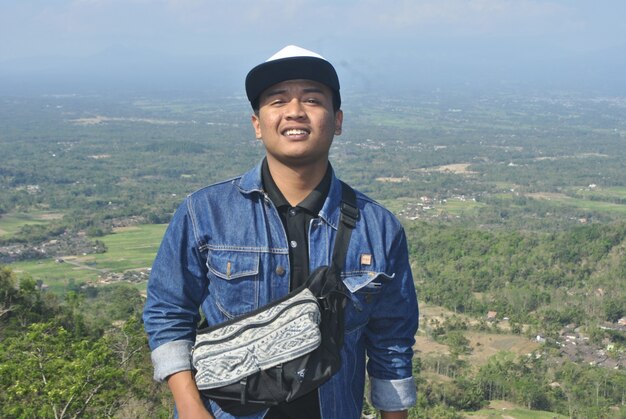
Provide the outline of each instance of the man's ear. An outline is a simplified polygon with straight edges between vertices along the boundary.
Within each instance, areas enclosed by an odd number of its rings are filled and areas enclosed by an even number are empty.
[[[335,114],[335,135],[340,135],[342,131],[343,115],[343,114],[342,110],[338,110]]]
[[[260,126],[259,116],[256,113],[251,116],[251,122],[255,132],[255,135],[257,139],[261,139],[262,137]]]

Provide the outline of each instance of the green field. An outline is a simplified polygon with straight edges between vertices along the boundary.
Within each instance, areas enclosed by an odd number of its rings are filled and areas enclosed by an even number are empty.
[[[32,212],[30,213],[12,213],[0,215],[0,237],[5,238],[11,237],[18,232],[20,228],[26,225],[37,225],[46,224],[53,220],[62,218],[64,214],[45,212]]]
[[[14,263],[9,266],[17,273],[27,273],[35,279],[41,279],[55,292],[61,292],[69,281],[74,279],[77,283],[97,280],[100,275],[107,272],[114,272],[119,273],[133,269],[150,268],[166,227],[165,225],[139,225],[122,229],[112,234],[99,238],[107,247],[107,252],[102,254],[86,255],[68,255],[62,258],[64,262],[60,263],[56,260],[50,259]]]
[[[605,191],[603,195],[587,193],[578,193],[576,197],[569,196],[561,193],[539,192],[526,194],[527,197],[540,201],[546,202],[557,208],[564,206],[577,209],[581,211],[585,211],[614,214],[615,215],[626,215],[626,205],[610,202],[607,201],[612,198],[625,198],[621,195],[626,192],[623,188],[613,188],[609,191]],[[516,196],[509,193],[501,193],[492,195],[502,200],[513,200]],[[591,199],[592,195],[596,199]]]
[[[559,194],[533,194],[532,197],[540,199],[544,199],[551,202],[555,206],[565,205],[577,208],[584,211],[588,211],[605,212],[617,214],[626,214],[626,205],[624,205],[608,202],[579,198],[575,198]]]
[[[478,208],[487,206],[483,203],[477,202],[471,199],[463,200],[459,198],[450,198],[441,206],[435,206],[436,210],[438,210],[440,214],[445,212],[450,215],[458,215],[458,216],[469,213],[475,212]]]
[[[465,200],[456,197],[445,200],[446,202],[430,204],[432,209],[424,212],[424,217],[439,216],[446,214],[450,216],[460,216],[474,214],[479,208],[487,206],[485,204],[469,199]],[[403,197],[391,200],[380,200],[380,203],[392,212],[397,215],[401,214],[409,208],[416,206],[418,200],[414,198]]]
[[[139,225],[137,226],[129,227],[110,235],[105,236],[100,240],[104,242],[108,249],[105,254],[92,255],[93,260],[98,268],[119,272],[130,269],[145,268],[150,267],[157,251],[167,225]]]
[[[626,187],[611,187],[609,188],[603,188],[591,189],[585,188],[571,189],[567,195],[563,194],[530,194],[535,198],[548,200],[557,205],[566,205],[578,208],[585,211],[590,211],[605,212],[617,214],[626,214],[626,205],[616,203],[626,199]]]
[[[608,188],[589,189],[585,188],[573,191],[574,194],[584,199],[588,199],[603,200],[609,201],[613,199],[626,199],[626,187],[612,187]]]

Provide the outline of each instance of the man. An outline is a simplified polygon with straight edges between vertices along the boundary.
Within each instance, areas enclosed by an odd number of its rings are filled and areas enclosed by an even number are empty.
[[[252,123],[256,136],[265,146],[266,156],[256,167],[242,176],[204,188],[189,195],[176,212],[165,235],[152,269],[144,315],[157,380],[166,380],[173,394],[179,417],[194,418],[212,417],[229,418],[214,402],[202,399],[196,387],[191,370],[190,355],[201,308],[211,326],[249,312],[283,296],[302,283],[316,267],[329,264],[340,213],[341,185],[327,160],[334,135],[341,134],[343,118],[338,77],[332,65],[318,54],[295,46],[288,46],[250,71],[246,79],[246,92],[253,108]],[[327,383],[300,399],[261,412],[249,417],[349,419],[361,417],[366,367],[370,378],[371,403],[382,412],[383,418],[403,418],[415,400],[415,387],[412,375],[412,347],[418,319],[417,301],[410,268],[405,234],[399,222],[376,202],[357,192],[360,216],[353,231],[342,277],[350,295],[345,314],[345,332],[341,368]]]

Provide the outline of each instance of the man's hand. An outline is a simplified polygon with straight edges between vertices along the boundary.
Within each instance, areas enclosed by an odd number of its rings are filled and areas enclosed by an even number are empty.
[[[381,418],[384,419],[407,419],[408,417],[408,411],[405,410],[403,411],[387,412],[381,411]]]
[[[168,385],[173,395],[179,418],[184,419],[214,419],[206,409],[203,403],[191,372],[187,370],[172,374],[167,379]]]

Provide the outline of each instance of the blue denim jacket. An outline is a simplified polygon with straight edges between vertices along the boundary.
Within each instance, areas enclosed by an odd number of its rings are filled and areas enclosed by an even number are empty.
[[[290,276],[287,238],[277,211],[262,189],[261,164],[243,176],[206,187],[188,196],[173,216],[153,265],[147,292],[144,321],[152,353],[155,379],[162,380],[173,373],[191,369],[190,351],[194,341],[200,306],[210,324],[216,324],[251,311],[289,293]],[[408,258],[407,242],[403,228],[394,216],[374,201],[357,191],[357,203],[361,215],[351,238],[343,280],[352,295],[345,315],[345,340],[342,350],[342,368],[318,390],[323,419],[359,418],[362,410],[366,368],[370,378],[371,402],[378,409],[388,411],[404,410],[415,403],[416,394],[412,371],[412,348],[418,324],[417,300]],[[310,270],[329,264],[340,214],[341,184],[333,174],[330,191],[318,218],[312,221],[309,228]],[[207,400],[207,406],[219,419],[232,417]],[[265,412],[250,417],[263,417]]]

